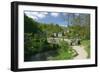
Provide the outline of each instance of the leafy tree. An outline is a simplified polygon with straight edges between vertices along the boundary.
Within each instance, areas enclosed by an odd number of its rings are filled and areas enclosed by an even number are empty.
[[[24,14],[24,32],[27,33],[33,33],[33,34],[41,31],[38,26],[39,23],[35,21],[31,18],[30,18]]]

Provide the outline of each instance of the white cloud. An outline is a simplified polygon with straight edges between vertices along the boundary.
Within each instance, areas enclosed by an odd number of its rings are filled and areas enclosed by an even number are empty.
[[[41,18],[41,19],[46,17],[47,14],[43,12],[38,12],[36,16],[39,18]]]
[[[38,20],[38,17],[34,15],[35,13],[30,12],[26,11],[25,14],[29,17],[35,20]]]
[[[45,18],[48,13],[49,12],[32,12],[26,11],[25,14],[31,18],[36,20],[40,19]]]
[[[79,13],[75,13],[75,16],[79,16]]]
[[[34,16],[31,16],[29,17],[35,20],[38,20],[38,17]]]
[[[52,16],[57,17],[59,16],[59,13],[51,13]]]

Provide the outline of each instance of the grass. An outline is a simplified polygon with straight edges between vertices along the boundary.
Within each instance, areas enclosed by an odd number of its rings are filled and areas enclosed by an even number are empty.
[[[73,49],[72,48],[69,44],[68,46],[68,43],[64,41],[60,41],[59,45],[60,47],[58,51],[58,54],[55,58],[55,59],[60,60],[64,60],[73,59],[77,54],[75,50]]]
[[[86,51],[88,55],[87,58],[90,58],[90,40],[84,40],[80,43],[84,46],[86,47],[84,48]]]

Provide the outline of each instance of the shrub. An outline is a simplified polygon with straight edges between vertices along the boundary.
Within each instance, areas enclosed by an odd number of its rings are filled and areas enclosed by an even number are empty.
[[[34,34],[34,35],[30,33],[25,33],[24,36],[24,57],[25,61],[30,60],[31,56],[36,55],[34,54],[45,52],[50,50],[54,50],[58,49],[59,46],[56,44],[50,44],[47,42],[47,38],[43,35],[39,34]]]

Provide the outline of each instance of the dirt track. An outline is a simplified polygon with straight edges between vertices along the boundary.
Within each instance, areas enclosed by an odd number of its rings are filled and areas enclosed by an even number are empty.
[[[77,51],[76,52],[79,54],[73,59],[86,59],[88,54],[87,53],[84,49],[84,46],[72,46],[73,49]]]

